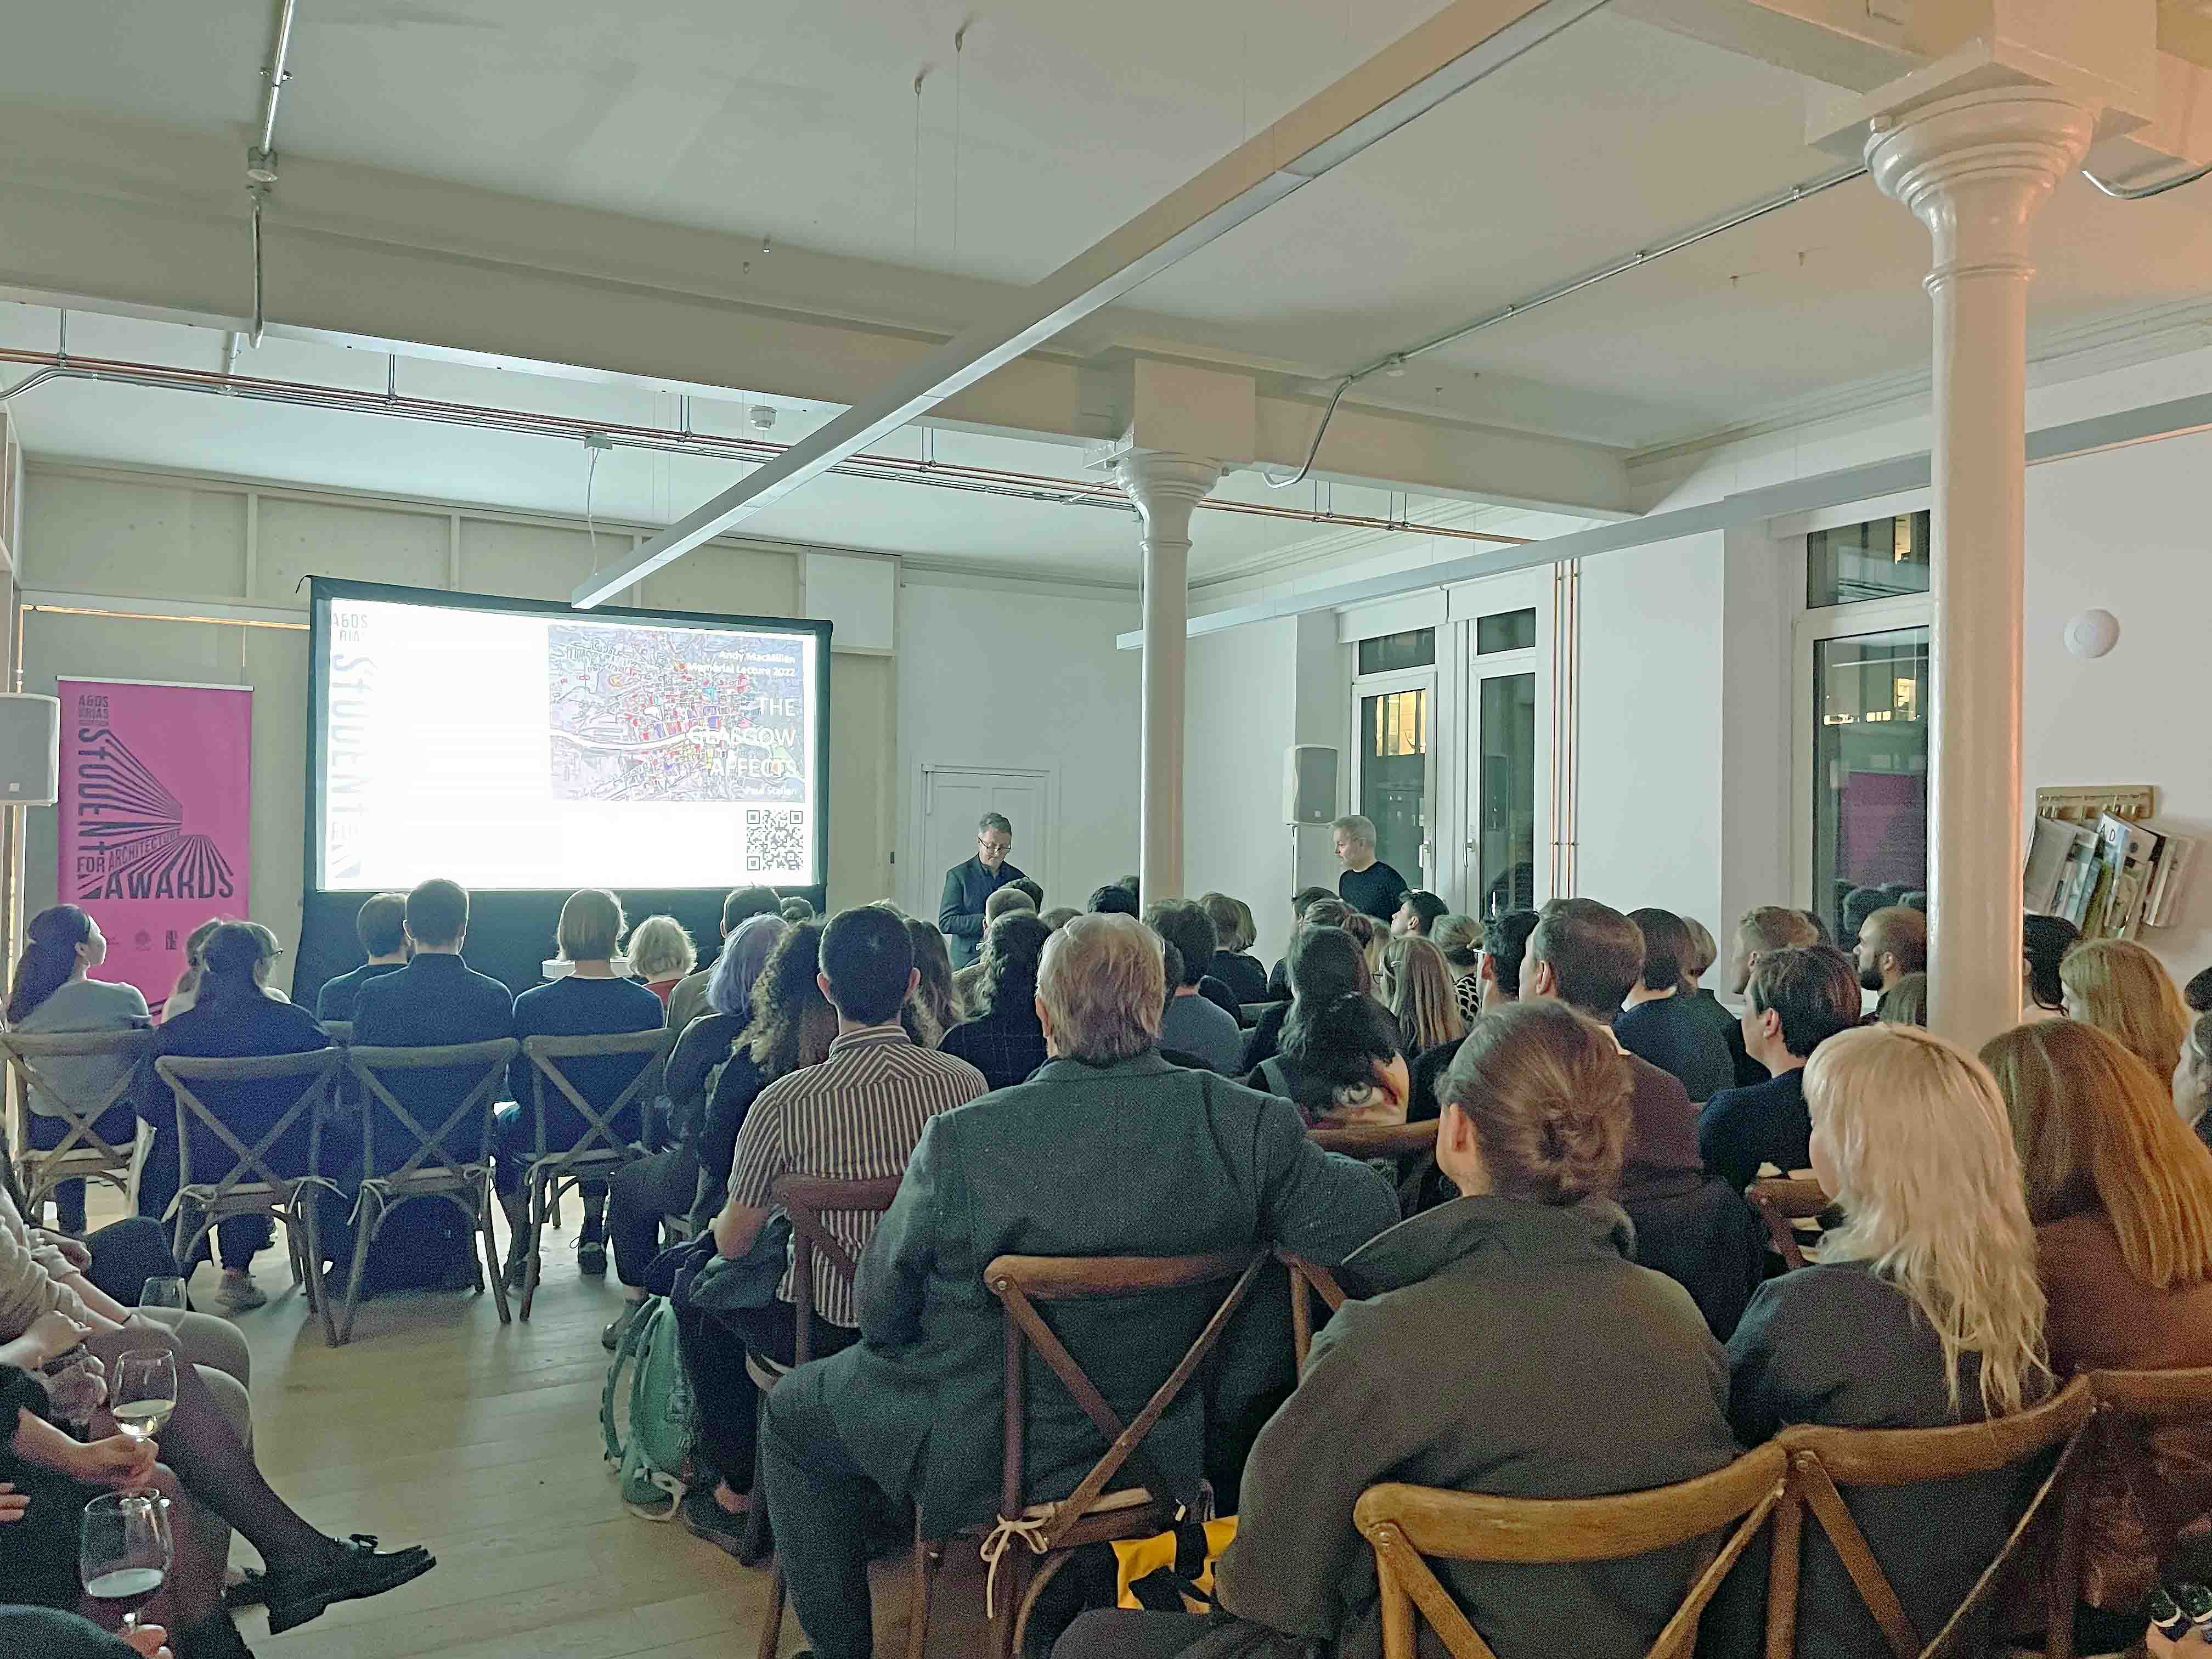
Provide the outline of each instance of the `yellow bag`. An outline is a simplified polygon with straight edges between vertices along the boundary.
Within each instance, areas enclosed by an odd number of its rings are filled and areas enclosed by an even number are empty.
[[[1170,1532],[1140,1540],[1113,1541],[1117,1560],[1117,1607],[1134,1611],[1143,1607],[1132,1588],[1137,1582],[1157,1571],[1172,1574],[1176,1565],[1176,1534]],[[1237,1517],[1231,1516],[1205,1523],[1206,1555],[1201,1569],[1192,1579],[1200,1589],[1212,1594],[1214,1564],[1237,1534]],[[1204,1612],[1206,1608],[1189,1606],[1185,1596],[1186,1611]]]

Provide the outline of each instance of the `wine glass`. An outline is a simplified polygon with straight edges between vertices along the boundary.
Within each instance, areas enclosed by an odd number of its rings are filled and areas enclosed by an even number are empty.
[[[164,1323],[173,1326],[188,1305],[186,1281],[183,1277],[174,1275],[149,1276],[144,1279],[138,1302],[139,1310]]]
[[[126,1635],[137,1629],[139,1611],[164,1584],[171,1565],[171,1544],[164,1498],[152,1493],[102,1493],[86,1504],[81,1524],[79,1574],[88,1596],[121,1613],[121,1632]]]
[[[165,1426],[175,1407],[178,1386],[175,1355],[166,1349],[128,1350],[118,1356],[108,1387],[109,1411],[121,1433],[140,1444],[152,1440]]]

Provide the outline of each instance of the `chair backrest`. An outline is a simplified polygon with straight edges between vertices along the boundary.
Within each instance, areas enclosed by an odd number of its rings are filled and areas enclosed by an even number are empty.
[[[1334,1272],[1279,1246],[1273,1254],[1289,1273],[1293,1348],[1297,1369],[1302,1373],[1310,1353],[1314,1331],[1311,1298],[1318,1295],[1328,1311],[1334,1314],[1348,1297]]]
[[[288,1054],[240,1057],[157,1056],[155,1071],[169,1085],[177,1106],[180,1186],[215,1183],[218,1197],[237,1184],[263,1182],[276,1185],[318,1173],[323,1103],[332,1098],[343,1052],[333,1047]]]
[[[124,1097],[155,1035],[151,1030],[133,1029],[87,1032],[0,1034],[0,1049],[15,1079],[18,1098],[27,1114],[33,1089],[70,1127],[58,1146],[33,1155],[52,1159],[71,1152],[94,1151],[118,1166],[129,1163],[131,1146],[115,1147],[96,1131],[97,1121]],[[80,1072],[107,1076],[103,1085],[88,1091],[78,1085]],[[106,1062],[88,1066],[69,1065],[70,1061]],[[65,1063],[56,1068],[47,1063],[55,1060]]]
[[[1308,1131],[1311,1139],[1324,1149],[1358,1159],[1394,1159],[1434,1151],[1439,1127],[1439,1120],[1430,1120],[1390,1126],[1316,1127]]]
[[[1778,1518],[1776,1570],[1768,1587],[1768,1652],[1795,1651],[1797,1579],[1795,1546],[1807,1510],[1827,1535],[1896,1659],[1938,1655],[1990,1597],[2021,1549],[2023,1540],[2044,1520],[2052,1494],[2064,1492],[2098,1405],[2089,1380],[2079,1377],[2044,1405],[2010,1416],[1956,1426],[1920,1430],[1853,1430],[1805,1425],[1786,1428],[1773,1442],[1789,1455],[1792,1480]],[[2017,1465],[2056,1446],[2063,1448],[2000,1550],[1942,1630],[1929,1637],[1916,1630],[1863,1534],[1843,1502],[1839,1488],[1911,1486],[1985,1474]],[[2050,1609],[2054,1623],[2073,1618],[2071,1597]],[[1794,1544],[1785,1564],[1780,1545],[1785,1535]]]
[[[663,1028],[637,1032],[566,1036],[532,1036],[522,1040],[522,1048],[533,1069],[532,1148],[536,1156],[623,1152],[642,1138],[644,1125],[642,1103],[658,1092],[665,1061],[678,1035]]]
[[[354,1022],[348,1020],[325,1020],[320,1022],[324,1030],[333,1043],[343,1046],[353,1042]]]
[[[1427,1559],[1502,1564],[1564,1564],[1620,1559],[1711,1538],[1734,1526],[1695,1575],[1686,1594],[1648,1652],[1650,1659],[1673,1659],[1692,1650],[1700,1616],[1723,1581],[1786,1496],[1788,1456],[1771,1443],[1710,1474],[1644,1492],[1577,1499],[1515,1498],[1388,1483],[1368,1489],[1355,1504],[1354,1521],[1376,1555],[1385,1659],[1416,1659],[1419,1621],[1433,1629],[1454,1659],[1496,1659],[1496,1655],[1437,1579]]]
[[[1019,1518],[1027,1503],[1024,1490],[1028,1350],[1033,1346],[1106,1442],[1107,1450],[1059,1505],[1043,1528],[1045,1549],[1085,1514],[1126,1465],[1130,1465],[1155,1499],[1164,1504],[1184,1504],[1192,1492],[1175,1489],[1144,1452],[1143,1443],[1209,1357],[1269,1255],[1263,1249],[1182,1257],[1057,1257],[1001,1255],[986,1266],[985,1283],[1006,1309],[1001,1516]],[[1177,1364],[1127,1424],[1040,1313],[1041,1305],[1184,1291],[1225,1281],[1231,1285]]]
[[[1793,1221],[1816,1218],[1832,1206],[1833,1200],[1810,1177],[1786,1176],[1756,1180],[1745,1188],[1745,1195],[1764,1223],[1771,1246],[1790,1269],[1808,1266]]]
[[[363,1175],[400,1180],[435,1166],[458,1180],[467,1180],[465,1166],[489,1162],[493,1106],[520,1043],[511,1037],[465,1044],[420,1047],[348,1047],[344,1051],[345,1073],[358,1087],[362,1111]]]
[[[882,1213],[889,1210],[902,1184],[899,1178],[842,1181],[795,1176],[781,1176],[771,1188],[771,1202],[786,1212],[793,1229],[792,1264],[796,1317],[795,1364],[805,1364],[811,1357],[811,1327],[816,1307],[814,1273],[817,1253],[825,1259],[829,1271],[851,1286],[857,1274],[857,1262],[829,1227],[827,1218],[832,1213]]]

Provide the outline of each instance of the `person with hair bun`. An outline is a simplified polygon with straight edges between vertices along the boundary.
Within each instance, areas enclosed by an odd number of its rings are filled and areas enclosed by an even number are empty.
[[[1510,1498],[1571,1498],[1644,1490],[1710,1474],[1733,1461],[1723,1353],[1688,1294],[1666,1276],[1633,1264],[1633,1231],[1614,1200],[1630,1133],[1631,1068],[1603,1028],[1553,1002],[1510,1006],[1475,1023],[1444,1079],[1437,1159],[1461,1196],[1388,1230],[1346,1258],[1341,1273],[1364,1297],[1346,1302],[1316,1338],[1297,1389],[1261,1433],[1244,1474],[1237,1535],[1216,1567],[1216,1603],[1261,1644],[1267,1632],[1340,1657],[1379,1651],[1381,1616],[1372,1553],[1353,1525],[1353,1504],[1366,1487],[1388,1480]],[[1432,1560],[1453,1601],[1500,1659],[1627,1659],[1644,1654],[1687,1590],[1698,1553],[1686,1547],[1613,1561],[1541,1566]],[[1055,1659],[1167,1659],[1221,1627],[1181,1613],[1103,1612],[1084,1614],[1060,1641]]]
[[[89,974],[106,958],[106,941],[91,915],[74,904],[52,906],[33,917],[27,930],[27,943],[11,980],[6,1012],[10,1031],[28,1036],[125,1030],[145,1025],[150,1018],[143,996],[135,986],[92,978]],[[86,1103],[100,1098],[122,1081],[130,1066],[128,1061],[94,1055],[40,1060],[39,1069],[71,1102]],[[35,1087],[27,1098],[28,1141],[33,1150],[50,1150],[60,1146],[70,1133],[56,1102]],[[61,1182],[54,1192],[58,1226],[65,1233],[82,1234],[86,1228],[85,1182],[81,1179]],[[125,1146],[135,1130],[131,1107],[122,1100],[99,1120],[95,1131],[112,1146]]]

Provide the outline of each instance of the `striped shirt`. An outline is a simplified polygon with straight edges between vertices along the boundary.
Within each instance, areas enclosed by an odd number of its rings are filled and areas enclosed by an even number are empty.
[[[787,1174],[830,1180],[867,1180],[900,1177],[928,1119],[987,1092],[983,1075],[966,1061],[915,1045],[896,1024],[858,1029],[838,1036],[823,1063],[786,1074],[761,1091],[739,1132],[728,1186],[729,1202],[746,1208],[768,1208],[774,1182]],[[822,1319],[849,1329],[858,1325],[852,1285],[819,1252],[813,1263],[814,1310]],[[830,1212],[823,1216],[827,1229],[858,1262],[881,1218],[876,1212]],[[778,1294],[786,1301],[796,1301],[788,1270]]]

